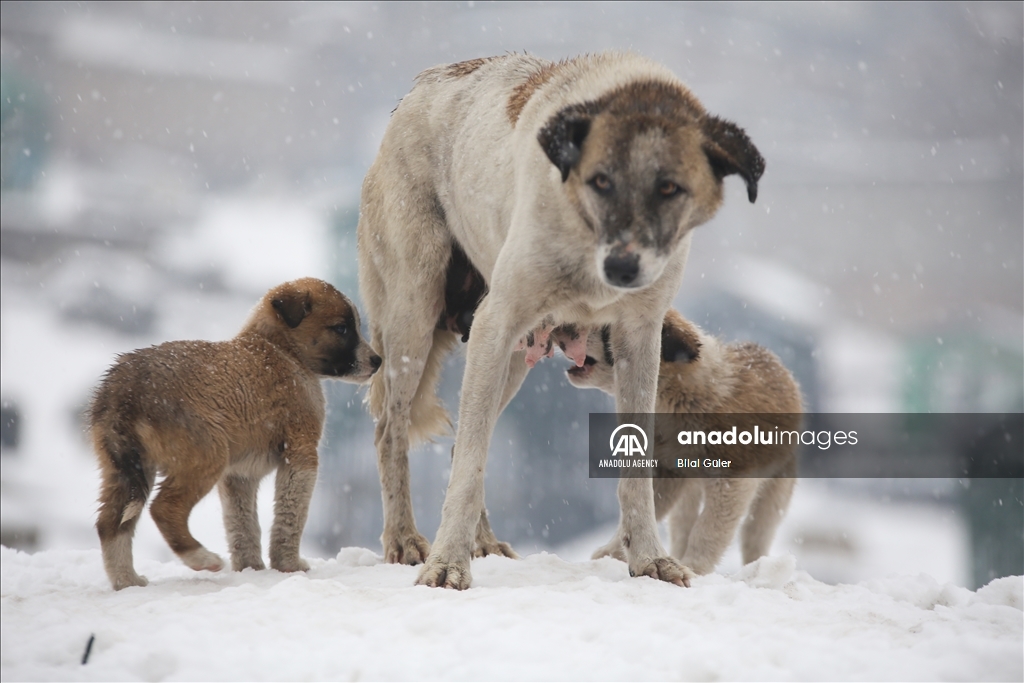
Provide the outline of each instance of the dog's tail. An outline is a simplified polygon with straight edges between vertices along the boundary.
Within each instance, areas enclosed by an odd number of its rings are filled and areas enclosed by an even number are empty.
[[[444,359],[456,344],[458,337],[450,331],[434,330],[432,343],[417,390],[411,403],[411,414],[409,434],[410,447],[434,437],[450,434],[453,428],[449,414],[436,394],[437,386],[443,366]],[[385,410],[384,372],[376,372],[372,378],[367,399],[371,414],[376,419],[381,419]]]
[[[137,438],[110,438],[111,435],[105,435],[98,440],[97,447],[114,467],[108,469],[104,482],[101,502],[110,507],[120,526],[139,516],[143,510],[148,499],[152,483],[145,471],[142,458],[142,447]]]
[[[130,418],[105,409],[101,401],[97,399],[92,409],[90,419],[94,448],[99,459],[103,477],[100,499],[100,513],[97,525],[101,535],[116,533],[121,526],[139,517],[148,499],[153,483],[154,473],[148,472],[143,459],[144,446]]]

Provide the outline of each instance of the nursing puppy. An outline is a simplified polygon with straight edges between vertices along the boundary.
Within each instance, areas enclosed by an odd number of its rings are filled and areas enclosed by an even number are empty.
[[[416,580],[421,584],[465,589],[471,584],[470,561],[474,553],[504,552],[486,524],[483,484],[488,445],[498,416],[521,385],[529,366],[544,354],[550,330],[571,323],[584,330],[607,325],[617,359],[614,390],[620,412],[653,413],[661,321],[681,281],[693,228],[711,218],[722,201],[722,177],[739,173],[753,202],[765,163],[742,129],[708,113],[668,69],[634,54],[605,53],[554,63],[528,55],[509,55],[435,67],[422,73],[394,112],[376,160],[364,180],[359,226],[360,288],[371,319],[372,342],[383,353],[385,366],[372,382],[368,401],[374,417],[384,508],[383,546],[387,562],[426,563]],[[446,431],[451,425],[434,392],[443,359],[459,337],[469,339],[452,468],[440,526],[433,548],[416,529],[410,496],[407,453],[413,441]],[[624,512],[621,528],[631,573],[683,584],[687,574],[664,550],[657,534],[650,480],[622,480],[619,493]]]
[[[746,564],[768,553],[775,531],[789,504],[796,477],[796,445],[762,445],[742,447],[707,447],[707,456],[732,459],[732,469],[739,474],[754,471],[769,478],[742,476],[726,478],[654,478],[655,515],[659,521],[668,514],[672,556],[701,576],[714,570],[744,517],[741,533],[742,560]],[[658,413],[713,414],[759,413],[780,415],[780,427],[797,429],[803,406],[797,382],[773,353],[753,343],[724,344],[701,330],[672,309],[664,315],[656,408]],[[585,365],[568,369],[569,382],[578,387],[595,387],[613,394],[615,357],[606,333],[591,335]],[[624,560],[627,555],[618,537],[594,553],[594,559],[608,555]]]
[[[255,495],[261,479],[276,468],[275,519],[271,534],[270,563],[273,569],[290,572],[309,569],[299,554],[299,544],[317,474],[318,448],[324,417],[324,395],[318,379],[322,376],[360,383],[368,380],[382,361],[359,335],[359,315],[351,302],[327,282],[308,278],[279,285],[262,299],[237,337],[227,342],[175,341],[121,355],[105,376],[92,401],[89,427],[103,476],[97,525],[106,572],[115,590],[148,583],[134,571],[131,539],[157,475],[165,476],[150,508],[156,525],[174,552],[192,569],[218,571],[224,566],[220,557],[204,548],[189,532],[188,519],[194,505],[218,484],[234,571],[264,568]]]

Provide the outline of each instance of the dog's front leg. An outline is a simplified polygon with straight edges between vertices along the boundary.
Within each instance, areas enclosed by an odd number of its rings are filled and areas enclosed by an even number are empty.
[[[227,474],[221,480],[218,485],[227,537],[232,560],[232,567],[236,572],[248,568],[263,570],[265,566],[261,556],[261,544],[257,505],[258,478],[231,474]]]
[[[647,320],[625,320],[612,327],[612,342],[615,359],[616,409],[619,414],[629,414],[647,434],[654,434],[653,414],[655,409],[659,360],[661,316],[653,323]],[[618,490],[620,509],[620,523],[618,537],[624,549],[631,576],[648,576],[679,585],[689,585],[694,573],[669,556],[658,537],[652,478],[627,478],[620,479]]]
[[[442,512],[442,519],[434,544],[417,580],[418,584],[439,587],[467,589],[471,582],[470,562],[474,551],[477,529],[483,509],[484,471],[490,439],[502,405],[504,389],[508,378],[510,358],[515,341],[533,321],[526,316],[514,315],[511,302],[497,298],[493,289],[478,309],[469,341],[460,404],[459,420],[449,484]]]
[[[270,567],[283,572],[308,571],[309,565],[299,554],[300,541],[308,514],[309,505],[317,477],[317,455],[315,445],[311,447],[290,447],[283,455],[283,461],[278,468],[275,485],[274,523],[271,530],[270,549]]]

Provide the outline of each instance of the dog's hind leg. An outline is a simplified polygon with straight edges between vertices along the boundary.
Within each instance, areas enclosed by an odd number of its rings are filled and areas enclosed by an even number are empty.
[[[655,517],[658,521],[662,521],[670,511],[674,510],[680,498],[684,494],[692,480],[684,478],[676,478],[656,478],[652,480],[653,484],[655,508]]]
[[[146,578],[137,574],[133,563],[132,544],[134,532],[153,484],[154,472],[144,466],[141,457],[141,444],[131,436],[126,440],[123,434],[108,433],[106,439],[97,433],[93,440],[102,470],[102,483],[100,497],[100,506],[96,526],[100,540],[105,570],[114,589],[119,590],[131,586],[145,586],[148,582]],[[130,428],[121,430],[130,433]]]
[[[681,559],[684,564],[701,576],[712,572],[732,540],[739,525],[747,511],[762,480],[736,477],[738,478],[705,479],[704,506],[690,534],[686,551]]]
[[[655,510],[655,518],[659,521],[674,512],[676,505],[689,481],[685,479],[673,478],[654,478],[653,483]],[[626,562],[626,554],[621,534],[616,533],[611,540],[592,554],[591,559],[599,559],[603,557],[612,557],[621,561]],[[677,559],[681,555],[671,554]],[[670,533],[672,528],[670,519]]]
[[[627,561],[625,552],[625,548],[621,536],[617,531],[611,540],[603,546],[599,548],[591,555],[591,559],[596,560],[605,557],[611,557],[623,562]]]
[[[741,529],[741,546],[743,563],[748,564],[768,554],[777,528],[788,508],[796,480],[788,477],[772,477],[764,480],[750,509]]]
[[[192,535],[189,529],[188,520],[193,507],[214,487],[223,469],[223,464],[227,459],[225,446],[223,454],[183,458],[204,465],[181,472],[170,472],[160,485],[159,491],[150,507],[151,514],[158,528],[170,547],[186,565],[197,571],[201,570],[220,571],[224,565],[220,557],[205,548]]]
[[[119,590],[131,586],[145,586],[149,583],[146,578],[137,574],[134,568],[132,549],[134,532],[141,514],[141,505],[138,510],[126,509],[126,504],[107,495],[108,491],[119,489],[118,474],[111,472],[103,472],[103,495],[96,525],[100,540],[105,570],[114,589]],[[131,515],[125,520],[125,514]]]
[[[372,345],[383,356],[383,364],[370,381],[369,404],[376,423],[375,438],[384,512],[384,527],[381,539],[386,562],[418,565],[427,557],[431,545],[416,529],[411,498],[408,453],[413,438],[426,436],[438,423],[446,427],[448,420],[433,394],[435,382],[444,353],[454,342],[454,334],[436,329],[445,305],[446,276],[453,249],[443,207],[433,191],[420,185],[400,190],[401,196],[390,196],[391,184],[379,178],[393,172],[408,174],[408,170],[373,168],[365,177],[358,233],[360,290],[372,325]]]
[[[476,537],[476,547],[474,551],[474,557],[484,557],[490,555],[499,555],[513,559],[519,559],[518,555],[508,543],[499,541],[491,529],[485,508],[481,513],[480,520],[478,523]]]
[[[430,288],[423,284],[415,286],[418,294],[406,293],[395,298],[401,299],[404,324],[383,332],[375,343],[381,344],[384,361],[374,380],[383,384],[383,400],[375,434],[384,510],[384,530],[381,538],[386,562],[394,563],[418,564],[424,561],[430,551],[430,543],[417,530],[412,507],[408,454],[411,444],[410,431],[422,435],[429,427],[422,424],[412,425],[413,403],[433,400],[434,387],[420,387],[426,371],[441,363],[440,357],[447,349],[452,335],[448,333],[436,344],[437,303],[428,294]],[[434,411],[417,410],[423,416],[435,415]],[[444,283],[441,279],[436,288],[439,292]]]
[[[684,556],[689,543],[689,538],[700,511],[700,507],[703,495],[703,487],[702,482],[693,480],[681,480],[683,484],[673,506],[668,513],[668,525],[671,555],[675,558],[681,560]],[[655,485],[656,499],[658,490],[656,480]]]
[[[228,474],[218,484],[228,542],[234,571],[240,571],[246,568],[261,570],[266,569],[261,554],[260,528],[257,507],[257,493],[260,480],[256,477]]]
[[[386,561],[390,563],[420,564],[429,554],[430,544],[417,530],[412,507],[408,453],[410,446],[411,410],[427,363],[432,352],[433,322],[421,315],[417,325],[383,336],[384,365],[377,374],[385,384],[383,413],[377,422],[375,436],[384,510],[384,527],[381,539]]]

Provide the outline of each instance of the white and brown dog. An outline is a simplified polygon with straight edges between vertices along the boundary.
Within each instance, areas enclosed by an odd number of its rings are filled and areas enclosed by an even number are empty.
[[[424,563],[418,583],[462,589],[471,584],[470,561],[474,553],[503,552],[486,523],[483,481],[489,441],[498,416],[518,390],[531,362],[544,354],[551,328],[575,323],[581,331],[607,325],[615,358],[615,397],[620,412],[654,412],[661,322],[681,281],[693,228],[711,218],[722,201],[722,177],[739,173],[753,202],[765,163],[742,129],[710,114],[668,69],[634,54],[605,53],[554,63],[528,55],[509,55],[436,67],[423,72],[394,112],[377,158],[364,180],[359,228],[360,288],[371,319],[372,342],[386,362],[372,382],[369,400],[374,415],[385,519],[382,541],[388,562]],[[432,548],[416,528],[411,505],[407,453],[413,440],[445,431],[450,423],[434,392],[441,362],[460,334],[469,341],[451,476],[438,533]],[[688,574],[663,548],[656,529],[653,489],[649,480],[624,478],[619,487],[622,515],[620,529],[631,573],[683,584]]]
[[[776,530],[788,508],[796,477],[796,445],[708,446],[703,455],[729,457],[738,476],[727,478],[678,478],[679,471],[658,472],[653,482],[656,519],[668,517],[672,556],[701,576],[714,570],[743,520],[740,536],[743,563],[749,563],[768,553]],[[669,310],[664,317],[656,408],[658,413],[698,415],[776,414],[784,427],[796,429],[803,409],[800,391],[794,378],[773,353],[754,343],[724,344],[682,317],[677,311]],[[599,335],[590,335],[584,364],[567,370],[570,383],[581,388],[592,387],[615,393],[614,355],[606,329]],[[627,555],[623,540],[618,535],[594,554],[594,559],[609,555],[625,561]],[[560,330],[555,337],[566,336]]]

